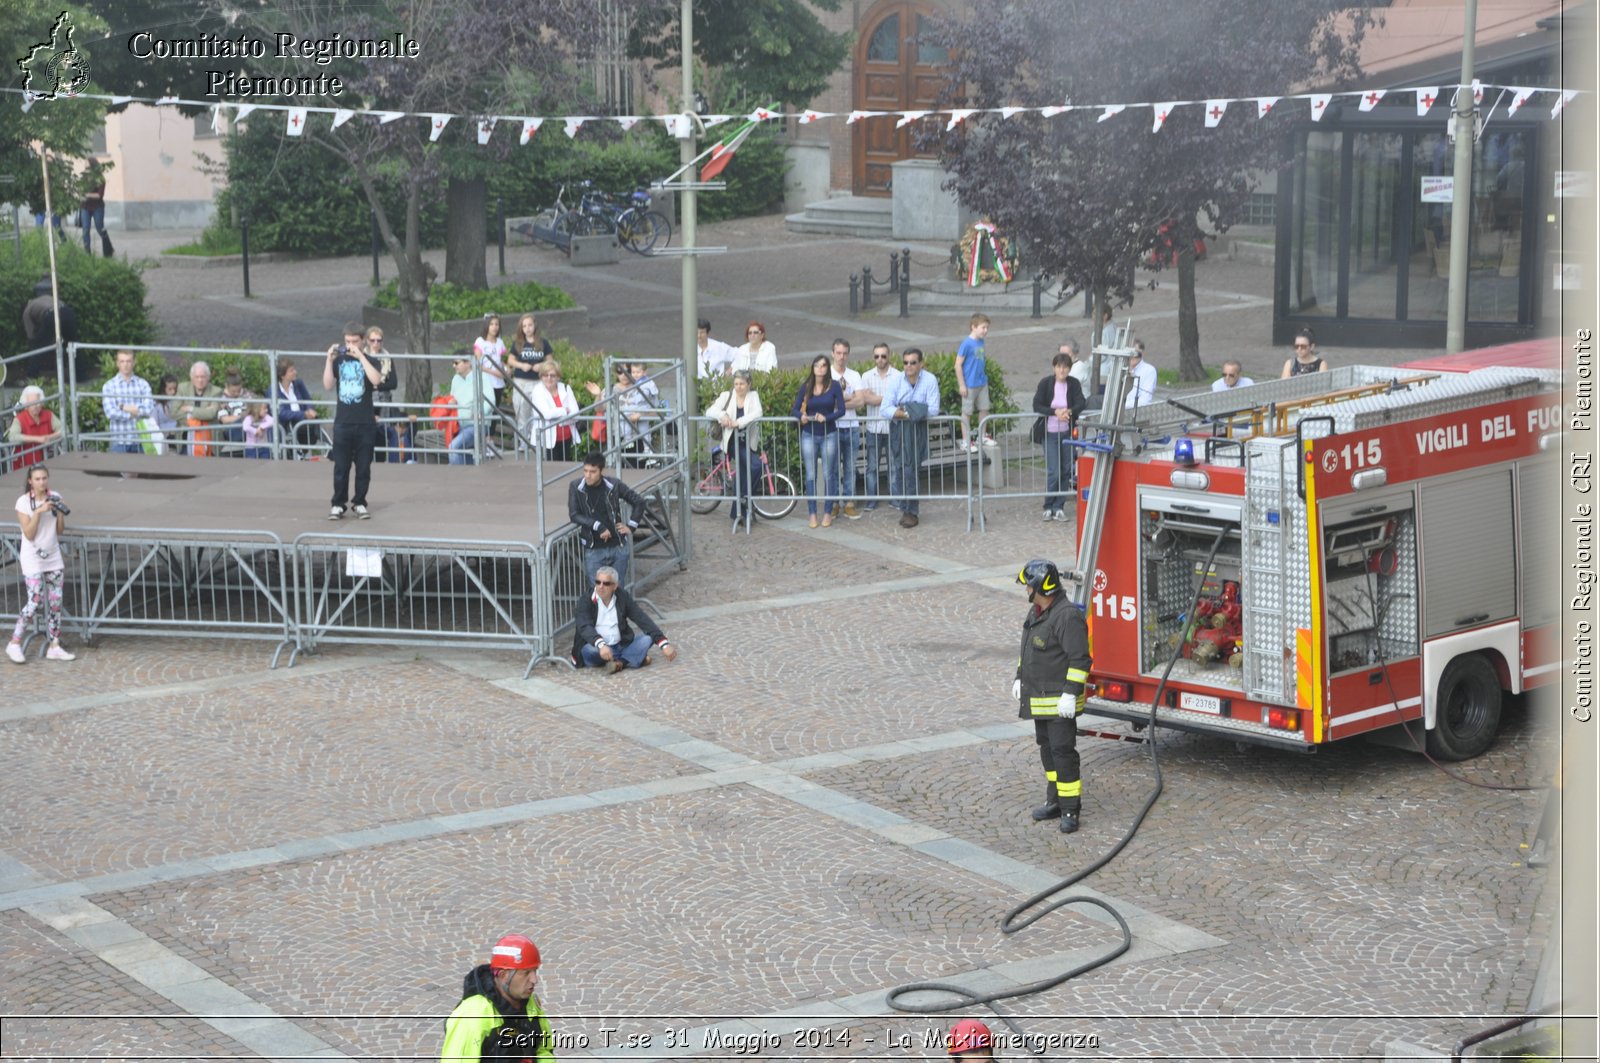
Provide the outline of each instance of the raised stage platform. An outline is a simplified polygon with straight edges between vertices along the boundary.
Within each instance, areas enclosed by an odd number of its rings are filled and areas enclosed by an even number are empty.
[[[252,638],[276,642],[274,665],[287,648],[290,661],[326,642],[424,641],[527,651],[530,663],[566,657],[559,633],[569,626],[578,594],[588,592],[574,527],[567,521],[567,486],[582,473],[580,464],[494,461],[477,466],[374,464],[368,497],[372,519],[330,521],[331,465],[328,461],[282,461],[72,452],[50,459],[51,485],[71,508],[66,537],[68,633],[90,642],[99,634],[162,634]],[[684,483],[681,464],[654,469],[610,469],[650,500],[647,522],[636,542],[629,586],[642,589],[686,562]],[[7,506],[0,556],[0,619],[21,608],[21,580],[14,567],[18,531]]]

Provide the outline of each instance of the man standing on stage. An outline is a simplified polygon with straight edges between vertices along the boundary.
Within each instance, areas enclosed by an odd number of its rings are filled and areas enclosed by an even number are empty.
[[[336,521],[343,517],[349,501],[358,519],[368,519],[367,492],[375,446],[376,419],[373,398],[374,389],[385,388],[384,375],[369,356],[364,343],[362,325],[351,321],[344,327],[344,343],[329,347],[323,375],[323,388],[335,393],[335,412],[331,455],[334,467],[334,486],[329,520]],[[351,499],[349,482],[352,460],[355,466],[354,495]],[[395,385],[391,380],[386,387],[392,391]]]

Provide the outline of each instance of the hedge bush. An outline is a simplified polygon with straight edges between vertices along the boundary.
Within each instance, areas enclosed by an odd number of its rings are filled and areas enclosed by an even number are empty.
[[[523,313],[567,309],[577,305],[573,297],[562,289],[530,281],[505,284],[485,290],[472,289],[446,282],[435,283],[429,290],[430,317],[435,321],[458,321],[481,317],[490,313],[519,316]],[[393,310],[399,310],[398,282],[392,280],[374,294],[373,303],[378,307]],[[514,329],[515,321],[502,321],[503,332],[509,335]]]
[[[76,312],[79,342],[145,345],[153,342],[157,333],[145,300],[147,292],[140,270],[121,261],[83,253],[81,245],[69,244],[57,246],[57,276],[60,298]],[[0,349],[9,355],[30,349],[21,321],[23,306],[33,298],[33,286],[49,273],[48,252],[42,232],[25,234],[21,264],[11,250],[0,256],[0,340]]]

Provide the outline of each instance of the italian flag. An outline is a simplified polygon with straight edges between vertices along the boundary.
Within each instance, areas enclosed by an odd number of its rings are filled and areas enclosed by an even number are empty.
[[[761,122],[777,113],[778,105],[774,104],[771,108],[755,110],[743,124],[712,148],[709,158],[701,170],[700,181],[710,181],[715,179],[727,166],[735,152]]]

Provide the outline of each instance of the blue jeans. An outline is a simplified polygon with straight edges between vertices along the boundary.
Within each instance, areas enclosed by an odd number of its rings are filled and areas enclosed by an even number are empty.
[[[859,452],[860,427],[842,427],[838,428],[838,455],[839,483],[843,500],[851,500],[859,494],[856,460]]]
[[[826,475],[824,507],[828,507],[839,494],[838,474],[839,470],[838,451],[839,441],[837,432],[828,432],[820,436],[803,431],[800,437],[808,513],[814,516],[818,511],[816,490],[817,482],[816,464],[820,455]]]
[[[602,566],[609,566],[618,572],[618,589],[626,587],[629,567],[629,551],[627,543],[623,542],[616,545],[607,544],[584,548],[584,566],[590,584],[592,585],[598,571]]]
[[[467,424],[462,427],[449,446],[450,453],[448,459],[451,465],[473,465],[475,461],[472,453],[476,430],[473,425]]]
[[[1043,446],[1047,472],[1047,495],[1043,507],[1047,511],[1061,510],[1065,508],[1065,492],[1073,480],[1075,448],[1070,445],[1071,439],[1070,433],[1056,433],[1046,432]]]
[[[865,474],[862,493],[867,496],[876,496],[882,494],[880,472],[889,453],[888,433],[863,432],[866,458],[865,463]],[[875,498],[869,505],[876,505]]]
[[[636,668],[640,667],[653,644],[651,636],[638,632],[626,646],[615,644],[609,646],[614,659],[619,659],[625,662],[628,666]],[[598,648],[591,644],[581,647],[580,666],[587,667],[599,667],[606,663],[600,656]]]
[[[80,208],[80,224],[82,228],[82,240],[85,251],[91,250],[91,227],[104,234],[105,230],[105,209],[103,204],[96,208]]]
[[[919,490],[920,469],[927,452],[928,429],[926,421],[897,420],[890,425],[890,453],[889,474],[890,494],[899,500],[898,504],[903,512],[914,516],[919,515],[919,500],[916,496]]]
[[[132,454],[136,454],[143,453],[143,449],[141,444],[136,442],[132,443],[121,442],[112,444],[111,449],[111,453]]]

